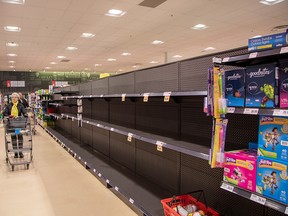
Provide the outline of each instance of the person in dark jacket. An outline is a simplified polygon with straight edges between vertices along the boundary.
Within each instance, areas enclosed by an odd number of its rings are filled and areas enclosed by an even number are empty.
[[[10,118],[14,118],[20,116],[28,117],[26,110],[23,104],[19,102],[20,97],[19,94],[14,92],[11,96],[12,100],[12,102],[6,105],[3,115]],[[22,149],[23,147],[23,135],[21,134],[15,135],[17,134],[12,134],[11,137],[13,149],[17,149],[17,137],[18,139],[19,149]],[[22,158],[25,156],[23,154],[20,150],[19,152],[19,157]],[[18,153],[16,152],[15,151],[14,158],[18,158]]]
[[[24,97],[22,93],[21,92],[17,93],[19,94],[19,102],[23,104],[24,108],[30,107],[29,106],[29,105],[27,101]]]

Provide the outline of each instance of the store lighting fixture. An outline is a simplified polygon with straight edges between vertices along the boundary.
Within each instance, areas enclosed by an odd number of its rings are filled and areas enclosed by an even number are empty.
[[[134,65],[131,67],[135,68],[139,68],[141,66],[137,65]]]
[[[9,68],[15,68],[15,66],[9,66]]]
[[[163,41],[157,40],[154,40],[154,41],[150,43],[154,45],[159,45],[165,43]]]
[[[106,16],[119,17],[120,17],[126,14],[126,12],[118,9],[111,9],[106,13],[105,14]]]
[[[173,58],[182,58],[184,56],[178,55],[174,55]]]
[[[123,69],[119,69],[118,72],[123,72]]]
[[[63,56],[57,56],[57,58],[61,59],[65,59],[67,57]]]
[[[79,49],[76,47],[70,46],[66,48],[66,50],[73,51]]]
[[[193,25],[192,29],[197,30],[202,30],[207,28],[209,27],[203,24],[198,24],[194,26]]]
[[[16,32],[20,32],[21,30],[21,28],[16,26],[5,26],[4,29],[5,31]]]
[[[159,62],[157,61],[150,61],[151,64],[157,64]]]
[[[258,38],[263,36],[260,35],[256,35],[256,36],[251,37],[253,38]]]
[[[14,61],[8,61],[8,63],[14,64],[16,62]]]
[[[45,67],[46,70],[51,69],[51,67]]]
[[[21,5],[25,4],[25,0],[0,0],[4,3],[17,4],[21,4]]]
[[[120,55],[126,56],[130,56],[131,54],[132,53],[124,52]]]
[[[95,35],[96,34],[90,33],[82,33],[81,37],[86,38],[93,38]]]
[[[108,61],[115,61],[117,60],[113,58],[109,58],[109,59],[106,60]]]
[[[18,56],[16,55],[18,54],[7,54],[7,56],[14,57]]]
[[[14,47],[18,47],[20,45],[14,42],[9,42],[5,44],[7,45],[5,46]]]
[[[58,63],[55,62],[50,62],[50,64],[54,65]]]
[[[102,66],[102,64],[94,64],[95,68],[96,67]]]
[[[260,0],[259,2],[263,4],[271,6],[282,2],[285,0]]]
[[[212,47],[208,47],[203,50],[204,51],[209,51],[217,49],[213,47]]]
[[[15,72],[16,70],[17,69],[12,70]]]

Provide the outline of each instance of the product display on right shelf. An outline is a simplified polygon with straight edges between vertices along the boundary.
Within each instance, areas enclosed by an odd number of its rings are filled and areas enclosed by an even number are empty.
[[[280,90],[280,107],[283,108],[288,108],[288,59],[284,60],[280,60],[279,63],[279,68]]]

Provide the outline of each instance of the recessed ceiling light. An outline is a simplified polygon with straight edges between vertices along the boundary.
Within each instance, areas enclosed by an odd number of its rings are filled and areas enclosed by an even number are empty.
[[[208,51],[215,50],[217,48],[212,47],[208,47],[204,49],[204,51]]]
[[[120,72],[121,72],[124,70],[122,69],[117,70]]]
[[[6,31],[16,32],[20,32],[21,30],[21,28],[16,26],[5,26],[4,29]]]
[[[13,71],[15,72],[17,70],[14,69]]]
[[[71,50],[69,51],[77,50],[79,48],[70,46],[65,49],[67,50]]]
[[[137,65],[134,65],[131,67],[135,68],[139,68],[141,66]]]
[[[174,55],[173,58],[182,58],[184,56],[178,55]]]
[[[18,4],[23,4],[21,5],[25,4],[25,0],[0,0],[4,3]]]
[[[57,56],[57,58],[61,59],[65,59],[67,57],[63,56]]]
[[[113,58],[109,58],[109,59],[106,60],[108,61],[115,61],[117,60]]]
[[[163,41],[157,40],[153,40],[155,41],[151,42],[151,44],[157,45],[165,43]]]
[[[90,68],[84,68],[85,71],[90,70]]]
[[[15,66],[9,66],[9,68],[15,68]]]
[[[94,64],[95,68],[96,67],[102,66],[102,64]]]
[[[125,14],[127,13],[123,11],[118,9],[111,9],[104,15],[109,16],[116,17],[120,17],[124,15]]]
[[[86,38],[93,38],[95,35],[96,34],[90,33],[82,33],[81,37]]]
[[[126,56],[130,56],[131,54],[132,53],[124,52],[120,55]]]
[[[159,62],[157,61],[150,61],[151,64],[157,64]]]
[[[8,61],[9,63],[14,64],[16,62],[14,61]]]
[[[50,62],[50,64],[54,65],[58,63],[55,62]]]
[[[51,69],[51,67],[45,67],[45,69]]]
[[[5,46],[14,47],[18,47],[20,45],[14,42],[9,42],[5,44],[7,45]]]
[[[263,36],[260,35],[256,35],[256,36],[251,37],[253,38],[258,38]]]
[[[193,25],[192,29],[197,30],[202,30],[207,28],[209,27],[203,24],[198,24],[194,26]]]
[[[260,0],[259,2],[263,4],[271,6],[284,1],[285,0]]]
[[[16,54],[7,54],[7,56],[9,56],[14,57],[18,55]]]

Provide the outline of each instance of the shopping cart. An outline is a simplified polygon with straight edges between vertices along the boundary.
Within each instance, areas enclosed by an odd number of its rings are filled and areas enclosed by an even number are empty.
[[[30,120],[31,119],[20,116],[15,118],[4,118],[5,137],[6,162],[11,165],[12,170],[13,172],[16,165],[24,165],[29,170],[29,165],[32,161],[33,157],[32,152],[32,136]]]
[[[36,112],[35,108],[31,108],[30,107],[26,108],[26,110],[30,119],[31,131],[33,135],[36,135],[36,124],[37,126]]]

